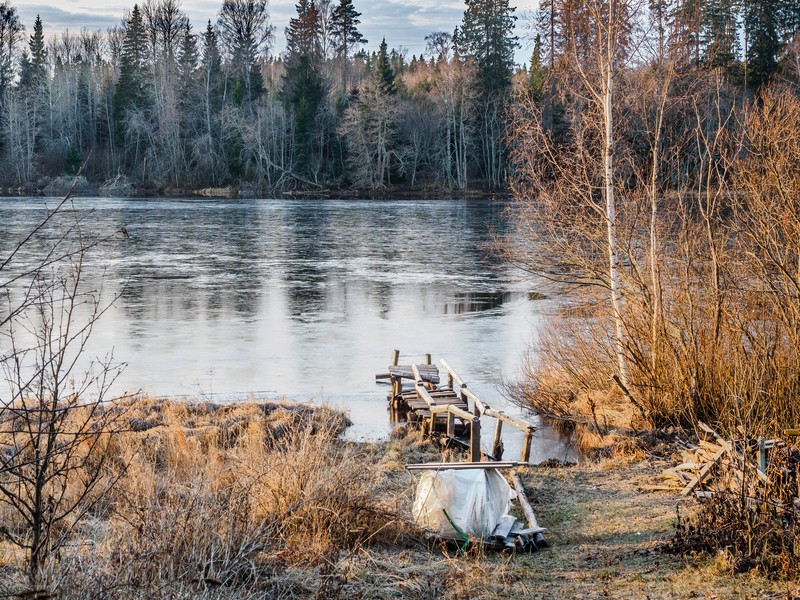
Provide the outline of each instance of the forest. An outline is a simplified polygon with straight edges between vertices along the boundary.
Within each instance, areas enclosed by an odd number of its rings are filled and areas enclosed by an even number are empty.
[[[32,185],[41,177],[75,173],[85,163],[83,174],[91,180],[156,189],[237,184],[261,190],[344,188],[374,189],[402,181],[414,186],[421,179],[434,181],[443,188],[466,189],[472,177],[497,188],[503,185],[503,110],[514,68],[514,17],[507,3],[471,2],[456,33],[433,32],[427,39],[429,56],[410,57],[382,42],[379,51],[368,54],[361,47],[366,41],[358,29],[360,14],[349,0],[301,1],[286,30],[287,47],[281,53],[272,48],[275,26],[269,16],[267,0],[225,0],[217,19],[196,32],[176,0],[149,0],[127,12],[120,25],[105,31],[64,32],[46,40],[42,20],[34,22],[30,36],[8,1],[0,6],[0,103],[2,114],[3,185]]]
[[[106,192],[189,190],[232,185],[254,191],[414,189],[504,191],[514,173],[512,115],[526,97],[547,108],[548,125],[555,133],[568,130],[562,88],[568,76],[562,66],[586,36],[587,19],[579,1],[544,0],[534,13],[517,16],[506,0],[467,0],[462,22],[453,32],[435,31],[426,37],[426,53],[409,57],[404,49],[391,49],[384,38],[378,52],[366,53],[359,27],[361,14],[350,0],[301,0],[285,29],[287,44],[282,50],[273,45],[277,23],[271,22],[267,0],[224,0],[216,21],[195,28],[176,0],[148,0],[131,8],[116,26],[104,31],[65,31],[45,37],[45,23],[23,24],[10,0],[3,0],[0,13],[0,185],[25,192],[41,191],[51,179],[79,171]],[[736,97],[746,97],[774,78],[796,82],[800,71],[800,44],[794,36],[800,25],[800,3],[778,0],[739,3],[728,0],[654,0],[647,4],[629,3],[621,42],[626,46],[623,71],[630,78],[648,71],[662,56],[675,60],[675,71],[689,78],[713,72],[723,79]],[[527,65],[515,65],[515,51],[524,44],[534,49]]]

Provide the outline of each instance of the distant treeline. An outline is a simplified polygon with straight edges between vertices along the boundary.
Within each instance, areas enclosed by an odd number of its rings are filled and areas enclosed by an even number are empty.
[[[38,17],[29,36],[9,2],[0,3],[0,186],[28,186],[83,169],[83,174],[95,182],[111,181],[150,189],[242,185],[264,190],[334,187],[379,188],[396,183],[418,185],[421,180],[444,188],[465,189],[474,179],[491,188],[504,183],[503,108],[510,93],[517,39],[512,34],[515,18],[506,1],[468,0],[462,23],[453,34],[438,32],[428,36],[428,56],[408,57],[382,43],[378,52],[364,52],[358,13],[350,0],[301,0],[286,30],[287,48],[279,55],[270,52],[273,29],[266,0],[225,0],[215,21],[196,32],[176,0],[147,0],[126,14],[120,25],[104,31],[64,32],[46,40]]]
[[[535,47],[528,67],[515,67],[514,54],[520,43],[513,33],[516,17],[507,0],[467,0],[462,23],[452,32],[431,32],[424,55],[410,57],[382,42],[378,52],[366,53],[353,0],[300,0],[286,30],[287,48],[280,54],[271,49],[274,29],[266,0],[224,0],[216,20],[196,31],[176,0],[148,0],[127,12],[119,25],[102,31],[63,32],[46,40],[38,17],[29,34],[8,0],[0,4],[0,187],[43,187],[49,178],[82,172],[89,180],[150,189],[246,186],[261,190],[338,188],[377,189],[396,184],[454,189],[504,189],[509,173],[508,115],[521,98],[533,98],[548,111],[549,125],[556,134],[569,128],[560,120],[569,99],[563,95],[562,59],[589,45],[579,43],[587,20],[584,0],[544,0],[528,23]],[[634,47],[625,59],[631,72],[646,66],[656,55],[680,57],[680,69],[720,73],[739,93],[750,93],[775,76],[797,80],[800,69],[800,3],[783,0],[653,0],[647,17],[632,18],[629,29],[648,28],[645,45]]]

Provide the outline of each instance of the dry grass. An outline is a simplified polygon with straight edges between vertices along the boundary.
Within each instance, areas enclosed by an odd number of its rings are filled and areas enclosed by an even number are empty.
[[[247,403],[239,405],[188,404],[140,399],[127,415],[132,430],[113,439],[114,464],[126,469],[124,476],[60,552],[47,562],[41,590],[60,598],[271,598],[480,599],[536,596],[546,598],[760,598],[780,591],[782,585],[756,577],[734,575],[712,555],[700,554],[685,559],[662,552],[674,531],[676,496],[644,494],[640,489],[665,465],[654,463],[652,446],[627,449],[624,463],[610,453],[603,462],[573,468],[529,469],[521,473],[540,522],[549,529],[551,549],[531,555],[505,555],[473,549],[464,557],[423,539],[407,520],[414,493],[414,478],[403,465],[441,458],[415,429],[398,430],[387,443],[350,444],[338,436],[346,421],[338,412],[304,405]],[[0,584],[5,595],[19,594],[26,584],[20,556],[9,545],[0,545]]]
[[[341,413],[325,408],[290,403],[219,405],[204,403],[195,404],[139,398],[127,408],[128,431],[115,434],[107,450],[110,477],[120,478],[74,534],[72,545],[51,558],[43,578],[43,589],[57,591],[61,597],[130,597],[263,596],[288,569],[326,570],[344,554],[374,547],[404,545],[417,534],[389,491],[402,468],[403,452],[381,464],[375,447],[345,443],[339,436],[348,423]],[[9,556],[2,583],[7,592],[21,589],[23,576],[15,567],[19,557]],[[408,440],[403,446],[413,453],[414,443]]]

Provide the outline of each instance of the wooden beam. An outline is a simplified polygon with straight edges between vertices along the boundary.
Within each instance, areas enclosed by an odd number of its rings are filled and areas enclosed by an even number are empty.
[[[453,381],[461,387],[467,386],[466,385],[463,380],[452,368],[444,359],[440,359],[440,363],[444,369],[448,372],[449,376],[452,377]]]
[[[452,470],[475,469],[504,469],[516,467],[518,463],[511,461],[496,462],[434,462],[409,464],[404,467],[409,471],[422,470]]]
[[[446,413],[450,413],[466,422],[472,422],[480,419],[469,412],[462,409],[452,404],[443,404],[441,405],[432,405],[429,409],[431,413],[437,415]]]
[[[682,490],[681,493],[682,496],[688,496],[698,485],[704,481],[712,469],[727,451],[727,449],[723,447],[713,455],[711,461],[705,464],[702,468]]]

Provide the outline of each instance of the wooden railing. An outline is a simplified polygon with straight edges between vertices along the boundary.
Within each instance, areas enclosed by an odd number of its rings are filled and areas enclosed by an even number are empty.
[[[520,455],[520,461],[525,463],[529,462],[533,434],[535,427],[526,420],[492,408],[481,400],[468,389],[467,385],[463,380],[445,360],[441,358],[440,363],[448,374],[448,384],[452,390],[456,391],[455,385],[458,385],[458,393],[465,402],[471,401],[474,415],[480,417],[484,415],[496,419],[491,455],[493,459],[498,460],[502,459],[502,430],[505,423],[522,431],[525,435]]]
[[[427,404],[431,417],[428,425],[429,433],[433,434],[439,415],[447,416],[446,435],[455,440],[455,418],[460,419],[469,429],[469,438],[470,461],[479,462],[482,456],[481,443],[481,416],[486,416],[496,419],[491,453],[487,456],[492,460],[500,460],[502,456],[502,432],[504,424],[515,427],[525,434],[519,461],[525,463],[529,462],[534,426],[526,420],[492,408],[474,394],[463,380],[445,360],[439,360],[442,366],[448,374],[448,386],[466,404],[472,406],[472,413],[453,405],[437,405],[426,384],[422,379],[416,365],[412,365],[416,394]]]

